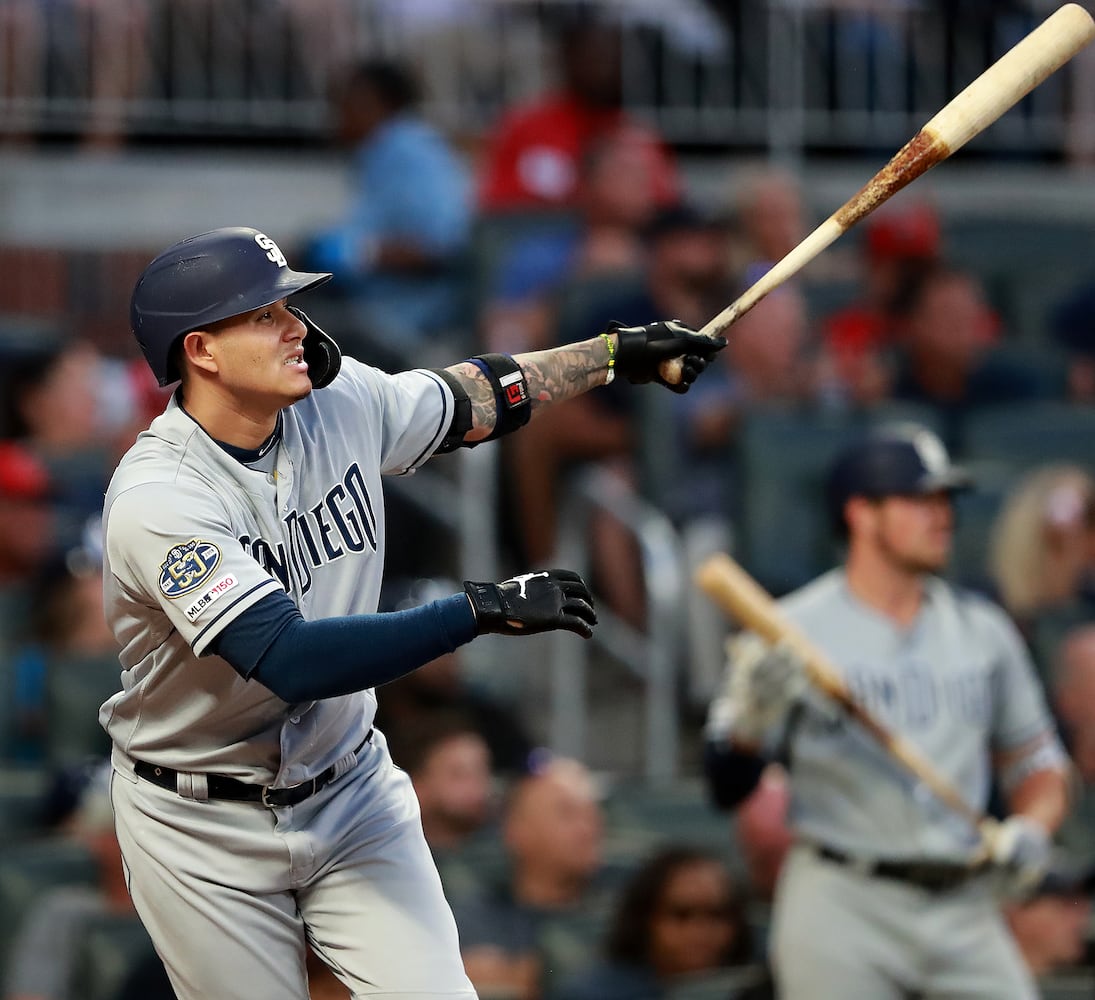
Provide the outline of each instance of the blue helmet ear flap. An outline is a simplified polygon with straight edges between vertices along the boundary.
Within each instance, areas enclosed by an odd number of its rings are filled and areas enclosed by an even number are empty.
[[[298,307],[294,305],[288,305],[286,309],[303,322],[308,332],[303,341],[304,359],[308,366],[308,373],[314,389],[324,388],[332,382],[340,370],[342,361],[342,353],[336,342]]]

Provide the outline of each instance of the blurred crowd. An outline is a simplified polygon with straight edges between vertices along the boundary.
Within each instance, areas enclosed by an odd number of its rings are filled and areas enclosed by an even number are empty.
[[[681,533],[715,521],[759,580],[779,594],[828,564],[832,540],[800,529],[820,508],[820,466],[845,435],[869,422],[913,416],[939,430],[954,454],[982,476],[984,499],[961,511],[973,542],[957,549],[954,576],[1000,600],[1027,638],[1077,769],[1077,806],[1060,839],[1076,869],[1008,913],[1024,955],[1039,977],[1086,966],[1091,958],[1095,819],[1095,443],[1085,434],[1095,412],[1095,278],[1078,280],[1047,305],[1038,337],[1022,331],[986,285],[978,259],[956,255],[947,244],[950,219],[910,193],[866,222],[861,232],[763,300],[734,326],[716,371],[651,419],[624,386],[609,386],[558,407],[500,445],[503,488],[498,512],[507,564],[547,564],[556,548],[559,504],[573,472],[595,462],[663,509]],[[352,355],[389,370],[448,363],[476,351],[526,352],[594,335],[609,323],[673,317],[700,329],[820,222],[801,178],[776,166],[743,172],[718,202],[691,193],[669,143],[619,106],[619,35],[607,25],[580,19],[559,37],[559,85],[505,111],[473,158],[421,113],[421,81],[401,62],[377,58],[354,67],[330,94],[339,147],[354,187],[342,218],[323,221],[288,254],[295,267],[335,272],[311,313]],[[483,997],[533,1000],[671,998],[706,980],[714,998],[771,996],[764,958],[767,908],[788,840],[782,820],[787,788],[776,765],[732,817],[718,811],[694,774],[667,791],[538,750],[536,706],[500,703],[471,682],[458,657],[446,657],[381,690],[378,723],[418,791],[424,828],[456,914],[469,973]],[[112,838],[98,707],[119,684],[114,640],[102,621],[99,511],[113,464],[166,401],[133,346],[108,350],[74,328],[0,338],[0,737],[6,853],[0,864],[0,996],[14,1000],[171,996],[130,907]],[[606,515],[589,535],[596,590],[606,605],[640,630],[645,620],[640,553],[633,538]],[[758,543],[766,487],[781,494],[780,561],[768,563]],[[393,554],[392,578],[432,575],[435,556],[409,542]],[[317,961],[312,996],[345,996]],[[668,454],[670,475],[650,481],[650,451]],[[814,473],[791,447],[810,440]],[[31,4],[5,3],[0,15],[19,18]]]

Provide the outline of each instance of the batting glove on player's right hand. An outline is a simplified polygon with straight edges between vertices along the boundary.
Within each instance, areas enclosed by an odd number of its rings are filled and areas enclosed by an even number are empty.
[[[677,393],[684,393],[706,367],[711,358],[728,343],[724,337],[711,338],[697,333],[677,320],[671,320],[633,327],[626,327],[616,322],[611,323],[605,332],[618,336],[615,370],[635,385],[655,381]],[[682,356],[682,372],[680,384],[673,384],[665,381],[658,370],[661,362]]]
[[[989,837],[989,861],[997,869],[999,885],[1002,895],[1013,898],[1026,896],[1034,890],[1048,872],[1052,858],[1052,843],[1048,831],[1037,821],[1021,814],[1013,814],[994,826]]]
[[[588,639],[597,620],[591,595],[585,583],[578,574],[568,570],[554,569],[545,571],[523,574],[501,583],[481,583],[465,581],[464,587],[475,615],[478,634],[526,635],[561,629],[568,630]]]
[[[759,745],[770,730],[782,723],[792,706],[804,698],[809,686],[805,662],[787,642],[769,644],[753,633],[745,633],[728,643],[729,658],[724,681],[724,695],[727,708],[732,718],[728,725],[730,738],[748,745]]]

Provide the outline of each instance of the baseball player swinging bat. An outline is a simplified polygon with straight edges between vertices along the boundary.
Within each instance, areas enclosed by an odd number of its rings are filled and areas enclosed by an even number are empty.
[[[806,664],[806,672],[811,683],[841,706],[848,715],[855,720],[898,762],[941,801],[971,823],[979,833],[986,858],[996,830],[997,822],[973,807],[907,740],[883,726],[852,696],[839,671],[826,655],[783,615],[775,601],[738,563],[725,553],[716,553],[704,561],[695,571],[694,581],[703,592],[741,624],[772,644],[786,642]]]
[[[832,244],[838,237],[919,176],[955,152],[992,123],[1085,47],[1095,36],[1095,19],[1078,4],[1066,3],[952,99],[855,194],[722,312],[709,321],[699,332],[712,337],[719,335],[761,300]],[[682,360],[676,358],[663,362],[660,371],[665,381],[675,385],[681,381]]]

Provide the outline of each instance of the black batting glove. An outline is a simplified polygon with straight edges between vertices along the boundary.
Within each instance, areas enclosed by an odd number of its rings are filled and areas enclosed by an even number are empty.
[[[464,581],[464,588],[474,612],[478,634],[526,635],[561,629],[565,629],[588,639],[597,620],[593,607],[592,597],[585,583],[578,574],[568,570],[555,569],[546,571],[526,573],[500,583],[484,583]]]
[[[700,334],[676,320],[669,320],[629,328],[617,322],[611,322],[604,333],[617,335],[618,341],[615,364],[615,370],[634,384],[643,384],[654,381],[678,393],[684,393],[706,367],[712,357],[728,344],[724,337],[711,338]],[[682,380],[676,385],[664,381],[658,369],[663,361],[683,356]]]

